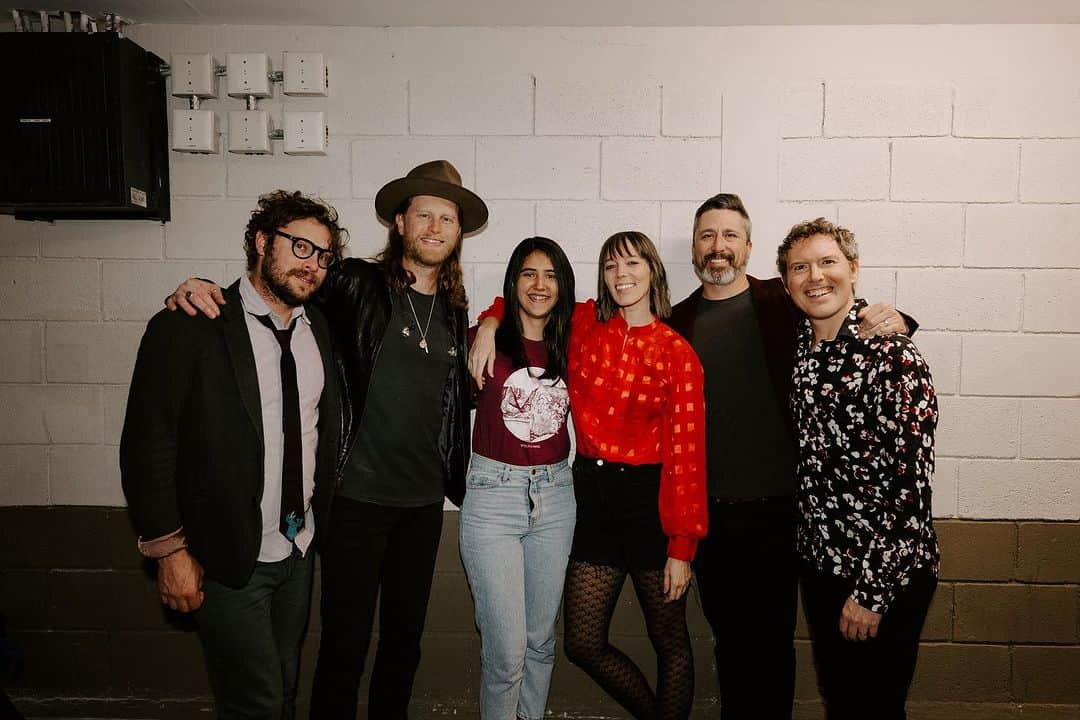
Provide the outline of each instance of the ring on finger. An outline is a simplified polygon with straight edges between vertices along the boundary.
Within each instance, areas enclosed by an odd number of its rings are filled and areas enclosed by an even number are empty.
[[[191,290],[187,290],[186,292],[185,290],[185,297],[186,299],[190,299],[193,293]]]

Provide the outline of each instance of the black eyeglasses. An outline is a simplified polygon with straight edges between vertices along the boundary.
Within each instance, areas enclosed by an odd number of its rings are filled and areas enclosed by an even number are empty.
[[[318,266],[326,270],[335,262],[336,258],[332,250],[319,247],[309,240],[305,238],[291,235],[278,229],[275,233],[292,242],[292,251],[295,257],[299,259],[307,259],[318,252],[317,262]]]

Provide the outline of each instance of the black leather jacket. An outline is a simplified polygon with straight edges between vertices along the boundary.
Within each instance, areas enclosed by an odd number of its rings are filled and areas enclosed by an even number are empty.
[[[391,290],[381,264],[352,257],[337,263],[329,273],[316,301],[328,319],[335,353],[335,364],[342,388],[343,404],[340,450],[335,476],[335,485],[340,486],[347,457],[356,441],[371,378],[391,313]],[[460,507],[465,493],[465,475],[469,459],[469,389],[466,347],[467,318],[465,311],[447,307],[448,333],[456,348],[456,360],[448,376],[442,399],[443,421],[439,439],[439,448],[443,461],[445,496]],[[319,505],[328,510],[330,497],[326,497]],[[328,527],[327,523],[316,522],[316,527]]]

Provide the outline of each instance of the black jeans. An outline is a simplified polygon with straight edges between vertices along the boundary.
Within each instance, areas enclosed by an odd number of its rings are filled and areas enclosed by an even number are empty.
[[[204,602],[196,614],[200,639],[203,645],[219,718],[264,718],[268,720],[289,720],[294,717],[301,643],[306,630],[310,605],[314,550],[309,548],[306,558],[294,547],[291,557],[272,563],[257,563],[251,578],[243,588],[233,589],[209,579],[204,580]]]
[[[376,601],[379,596],[379,636],[369,688],[367,717],[391,720],[407,718],[414,677],[419,664],[421,642],[443,520],[442,503],[413,508],[389,507],[337,497],[331,512],[329,531],[322,553],[321,576],[322,636],[312,693],[311,717],[326,720],[356,718],[358,693],[374,620]]]
[[[795,511],[792,497],[782,497],[730,502],[709,497],[709,535],[700,541],[694,565],[702,608],[712,630],[723,720],[748,718],[764,720],[790,720],[794,696],[795,656],[793,641],[797,606],[798,566],[795,550]]]
[[[907,587],[900,591],[881,620],[877,637],[866,641],[848,641],[839,632],[841,610],[852,589],[852,581],[823,574],[805,564],[802,573],[804,607],[811,634],[820,690],[824,699],[828,720],[853,720],[867,718],[886,720],[904,720],[905,702],[917,659],[919,638],[938,579],[925,570],[916,571]]]

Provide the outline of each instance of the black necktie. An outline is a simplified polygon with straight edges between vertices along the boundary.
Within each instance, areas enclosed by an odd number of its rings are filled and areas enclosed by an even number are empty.
[[[278,330],[269,315],[262,315],[257,319],[273,332],[281,348],[280,373],[281,379],[282,403],[283,454],[279,530],[291,542],[304,525],[302,462],[302,437],[296,365],[291,349],[291,335],[296,324],[296,318],[286,330]]]

